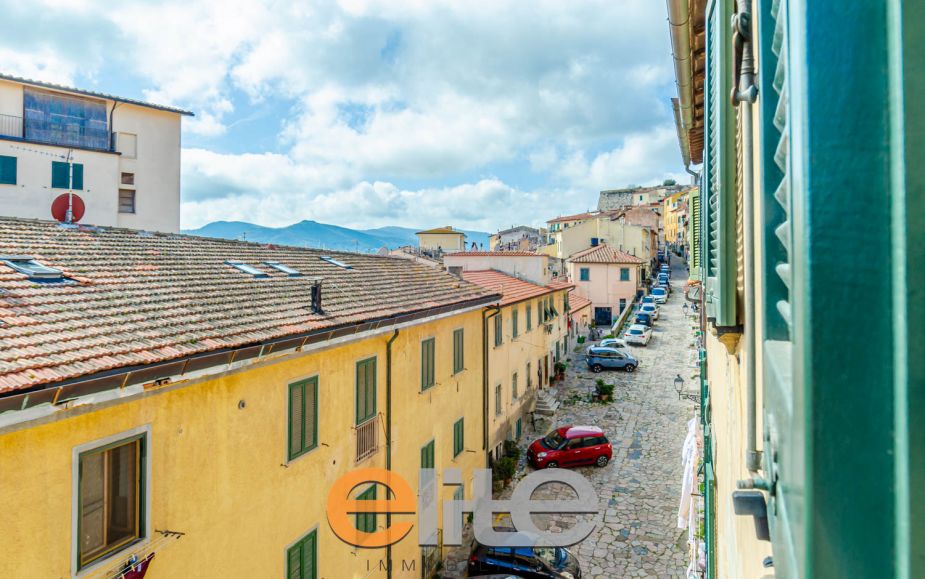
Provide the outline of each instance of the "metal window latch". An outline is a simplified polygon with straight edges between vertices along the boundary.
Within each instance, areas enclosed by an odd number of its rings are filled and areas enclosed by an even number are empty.
[[[736,515],[749,515],[753,517],[756,533],[757,540],[770,541],[770,536],[768,522],[767,503],[764,495],[761,491],[755,490],[737,490],[732,493],[734,511]]]
[[[733,108],[742,102],[753,103],[757,100],[757,88],[754,82],[755,68],[752,54],[751,21],[751,14],[745,10],[732,15],[732,32],[733,84],[730,97]]]

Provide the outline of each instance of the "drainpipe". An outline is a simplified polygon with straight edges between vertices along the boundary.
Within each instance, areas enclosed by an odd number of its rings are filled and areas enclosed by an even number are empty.
[[[688,0],[667,0],[667,5],[670,35],[678,95],[681,122],[682,128],[691,129],[693,122],[693,88],[691,60],[690,29],[690,13]]]
[[[744,275],[747,288],[755,288],[754,232],[753,142],[752,107],[757,98],[754,62],[752,54],[750,0],[737,0],[738,13],[733,17],[733,49],[735,78],[738,84],[732,91],[731,98],[733,106],[739,106],[742,124],[742,163],[744,259]],[[753,300],[745,300],[746,357],[748,361],[746,379],[747,433],[746,466],[750,473],[756,473],[761,467],[761,453],[757,448],[757,401],[755,305]]]
[[[486,467],[491,467],[488,463],[488,447],[489,429],[488,425],[489,417],[489,377],[488,362],[489,358],[488,351],[488,320],[494,317],[500,313],[500,306],[487,306],[482,312],[482,322],[483,330],[482,334],[483,382],[482,386],[483,410],[482,414],[483,420],[483,448],[486,452]]]
[[[386,436],[386,469],[391,472],[392,466],[392,448],[391,444],[392,438],[392,346],[399,334],[399,329],[396,328],[393,334],[386,343],[386,424],[385,428]],[[386,546],[386,556],[387,578],[392,579],[392,544]],[[386,512],[386,528],[391,528],[391,513]]]

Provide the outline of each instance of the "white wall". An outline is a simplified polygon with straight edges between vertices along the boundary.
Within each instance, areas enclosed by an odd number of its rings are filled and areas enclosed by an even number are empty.
[[[626,306],[630,305],[637,291],[639,266],[632,264],[569,263],[567,265],[570,279],[576,286],[575,293],[592,301],[591,319],[593,319],[595,307],[611,307],[614,320],[620,313],[619,304],[621,299],[626,299]],[[620,281],[620,268],[630,268],[630,281]],[[589,281],[580,281],[580,272],[582,268],[589,268]]]
[[[84,164],[84,188],[76,192],[84,201],[87,210],[80,223],[170,232],[178,232],[180,224],[180,114],[121,103],[112,112],[112,128],[114,132],[125,132],[137,135],[136,159],[118,153],[77,149],[71,149],[72,162]],[[19,139],[0,137],[0,155],[17,157],[17,184],[0,186],[0,215],[42,219],[52,219],[50,207],[54,198],[67,191],[60,189],[51,189],[51,161],[63,161],[69,148],[23,141]],[[0,80],[0,114],[21,118],[23,114],[23,84]],[[119,213],[119,188],[136,189],[136,213]],[[121,185],[121,172],[135,173],[135,185]],[[112,110],[113,101],[107,101],[107,111]],[[5,120],[0,116],[0,130]]]
[[[536,284],[544,285],[550,282],[552,278],[548,268],[548,256],[543,255],[531,256],[509,256],[501,254],[490,256],[475,256],[462,253],[444,256],[444,264],[447,268],[454,267],[462,267],[464,271],[480,271],[494,269],[515,277],[519,277]]]

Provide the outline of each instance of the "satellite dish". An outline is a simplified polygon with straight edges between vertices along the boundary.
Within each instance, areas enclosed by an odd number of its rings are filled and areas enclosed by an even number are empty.
[[[85,212],[85,205],[81,197],[76,194],[70,194],[66,193],[58,196],[53,202],[51,206],[51,211],[53,218],[60,222],[64,223],[68,222],[75,223],[79,221],[83,216]],[[68,211],[70,205],[71,219],[68,221]]]

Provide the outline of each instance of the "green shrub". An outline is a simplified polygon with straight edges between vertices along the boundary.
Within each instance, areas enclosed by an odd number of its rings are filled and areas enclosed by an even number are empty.
[[[520,448],[515,441],[511,440],[504,440],[504,456],[513,458],[515,460],[519,459],[521,452]]]
[[[598,380],[597,388],[597,392],[599,395],[612,396],[615,388],[614,384],[605,384],[602,380]]]
[[[493,479],[502,481],[511,479],[516,471],[516,467],[517,463],[516,460],[510,457],[503,457],[496,462],[493,466]]]

